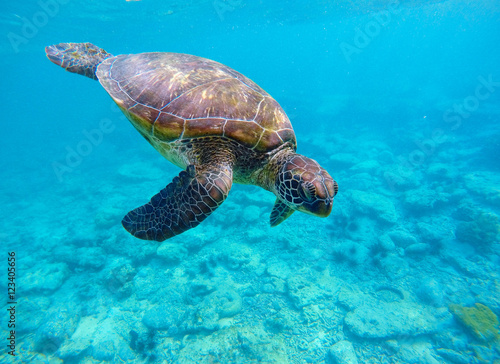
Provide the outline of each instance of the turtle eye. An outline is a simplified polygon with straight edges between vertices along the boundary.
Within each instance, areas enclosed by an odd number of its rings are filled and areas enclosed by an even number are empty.
[[[299,190],[300,197],[305,201],[310,201],[314,198],[316,190],[314,184],[308,181],[301,183]]]

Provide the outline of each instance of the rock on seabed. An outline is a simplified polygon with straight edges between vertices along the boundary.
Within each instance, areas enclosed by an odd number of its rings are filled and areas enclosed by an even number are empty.
[[[407,336],[426,334],[430,334],[436,332],[444,318],[451,318],[449,311],[431,310],[426,307],[412,303],[391,303],[377,302],[370,305],[365,304],[358,307],[346,315],[344,322],[349,331],[360,338],[377,339],[388,338],[402,335]]]
[[[330,359],[329,363],[336,364],[358,364],[358,360],[351,342],[344,340],[342,340],[333,345],[328,352],[327,359]]]
[[[392,224],[396,222],[398,216],[394,205],[391,200],[379,194],[371,192],[367,192],[356,190],[351,190],[351,197],[358,210],[363,213],[370,215],[374,215],[376,218],[388,223]]]

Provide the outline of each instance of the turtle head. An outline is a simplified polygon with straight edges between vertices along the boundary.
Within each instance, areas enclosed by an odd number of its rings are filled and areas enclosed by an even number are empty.
[[[324,169],[314,160],[298,154],[294,154],[284,162],[278,174],[275,187],[279,198],[284,203],[292,209],[321,217],[326,217],[330,214],[334,197],[338,190],[338,185],[325,169]]]

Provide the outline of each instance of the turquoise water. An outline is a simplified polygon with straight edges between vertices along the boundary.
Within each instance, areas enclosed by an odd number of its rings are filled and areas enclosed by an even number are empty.
[[[495,1],[365,1],[253,2],[241,0],[190,1],[178,3],[157,0],[88,2],[73,0],[3,3],[0,18],[3,103],[1,177],[2,265],[1,363],[496,363],[500,358],[499,216],[500,212],[500,5]],[[179,172],[140,136],[97,82],[66,72],[46,59],[44,47],[58,42],[91,42],[115,55],[155,51],[187,53],[212,59],[230,66],[255,81],[280,103],[294,125],[299,152],[318,161],[340,184],[331,215],[323,219],[297,212],[276,228],[268,227],[275,196],[257,187],[234,185],[225,203],[198,227],[162,243],[138,240],[122,229],[121,218],[167,185]],[[9,256],[15,264],[15,279],[8,280]],[[9,283],[16,283],[12,298],[7,295]]]

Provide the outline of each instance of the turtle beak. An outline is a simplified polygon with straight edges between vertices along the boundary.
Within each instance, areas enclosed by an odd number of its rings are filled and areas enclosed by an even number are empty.
[[[317,178],[314,182],[316,194],[316,198],[312,201],[303,203],[298,209],[299,211],[307,213],[315,216],[322,217],[328,217],[332,210],[333,200],[338,191],[338,184],[325,172],[321,178]]]
[[[330,198],[327,199],[321,202],[321,200],[316,202],[316,216],[323,217],[328,217],[332,210],[333,200]]]
[[[305,203],[298,208],[299,211],[312,215],[319,217],[328,217],[332,210],[333,200],[334,199],[328,198],[324,200],[317,200],[312,203]]]

